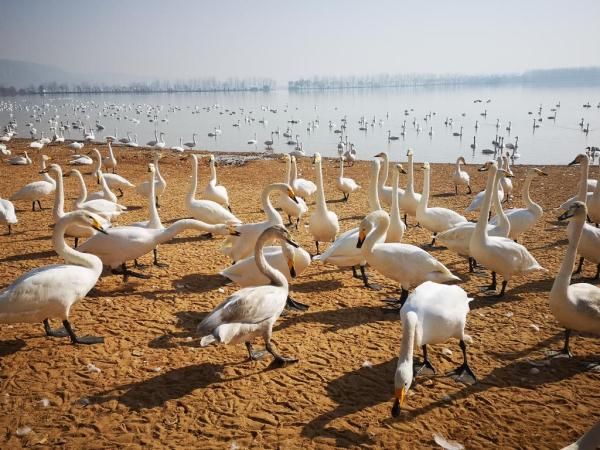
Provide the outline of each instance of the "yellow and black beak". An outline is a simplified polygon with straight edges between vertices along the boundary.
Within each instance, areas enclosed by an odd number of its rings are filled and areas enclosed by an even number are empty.
[[[234,236],[239,236],[242,234],[235,228],[236,227],[231,225],[229,226],[228,227],[229,235]]]
[[[288,190],[288,197],[293,200],[297,205],[298,203],[298,201],[293,190],[289,189],[291,190]]]
[[[394,402],[391,413],[393,417],[398,417],[401,409],[405,400],[406,394],[406,390],[404,386],[400,389],[396,389],[395,392],[395,397]]]
[[[566,211],[557,218],[560,221],[566,220],[574,216],[574,214],[571,209],[570,209]]]
[[[297,276],[296,270],[295,269],[294,262],[293,258],[289,259],[288,260],[288,266],[290,274],[291,277],[294,278]]]
[[[356,247],[359,248],[361,248],[363,244],[366,237],[366,232],[365,234],[364,230],[360,230],[359,233],[359,235]]]
[[[100,232],[104,234],[108,234],[108,233],[103,227],[101,223],[99,222],[94,218],[92,221],[92,225],[91,225],[93,229]]]
[[[300,247],[298,243],[297,243],[291,239],[290,238],[286,238],[286,242],[296,248],[298,248]]]

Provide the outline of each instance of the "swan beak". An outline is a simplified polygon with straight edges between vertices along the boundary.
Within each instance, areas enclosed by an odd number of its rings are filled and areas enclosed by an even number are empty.
[[[104,234],[108,234],[107,232],[99,222],[95,219],[93,219],[92,228]]]
[[[407,174],[407,171],[402,167],[404,166],[398,165],[397,167],[400,173],[405,174]]]
[[[239,236],[242,234],[233,226],[228,226],[228,234],[232,236]]]
[[[538,173],[538,175],[544,176],[548,176],[548,173],[547,173],[543,171],[539,170]]]
[[[297,275],[294,264],[294,260],[292,259],[288,259],[288,266],[291,278],[295,278]]]
[[[298,248],[301,246],[290,238],[285,238],[286,242],[296,248]]]
[[[403,406],[405,399],[406,394],[406,390],[404,386],[400,389],[396,389],[395,392],[395,398],[391,413],[393,417],[398,417],[400,413],[400,411]]]
[[[567,165],[570,166],[575,165],[579,163],[578,158],[576,158]]]
[[[361,249],[366,236],[365,232],[362,230],[360,230],[358,240],[356,247]]]
[[[375,157],[383,157],[383,153],[379,153],[375,155],[373,156]]]
[[[40,170],[39,173],[40,174],[48,173],[49,171],[49,169],[42,169],[44,170]]]
[[[567,219],[573,217],[574,214],[569,210],[567,210],[557,218],[560,221],[566,220]]]

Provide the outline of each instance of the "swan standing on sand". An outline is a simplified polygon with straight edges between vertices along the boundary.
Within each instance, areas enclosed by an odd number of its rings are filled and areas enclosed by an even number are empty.
[[[286,229],[281,226],[272,226],[263,231],[256,242],[254,252],[256,264],[261,273],[269,279],[270,283],[266,285],[241,289],[229,297],[212,311],[197,327],[197,331],[202,337],[200,343],[202,347],[215,343],[232,344],[244,342],[248,352],[250,360],[257,360],[263,357],[266,353],[254,351],[251,340],[261,336],[265,342],[266,350],[281,364],[296,362],[298,359],[285,357],[276,352],[271,343],[272,329],[274,324],[282,313],[287,301],[289,290],[287,279],[281,272],[269,265],[265,258],[263,249],[267,242],[275,240],[299,247],[296,243],[292,241]]]
[[[312,181],[302,178],[298,178],[297,171],[297,164],[295,156],[291,156],[291,163],[292,169],[291,174],[290,185],[296,194],[296,195],[305,199],[313,195],[317,191],[317,186]]]
[[[56,337],[69,336],[73,344],[93,344],[103,342],[103,338],[89,336],[79,337],[74,333],[69,320],[69,313],[72,305],[84,297],[95,285],[102,271],[102,262],[95,255],[86,255],[67,246],[64,237],[65,230],[72,225],[87,227],[105,233],[97,216],[85,211],[77,211],[64,215],[55,226],[52,238],[54,250],[64,259],[65,263],[42,267],[23,274],[9,286],[0,293],[0,323],[28,323],[43,322],[47,335]],[[50,329],[49,320],[53,318],[58,318],[62,320],[66,333]]]
[[[470,244],[471,238],[475,230],[476,224],[471,222],[467,222],[437,235],[437,240],[444,246],[460,255],[468,258],[470,273],[474,272],[475,266],[475,261],[470,252]],[[496,179],[493,186],[495,190],[492,192],[494,208],[498,215],[499,219],[497,225],[487,225],[488,234],[491,236],[508,237],[510,230],[510,223],[502,208],[498,193],[497,185],[506,177],[512,176],[503,170],[498,170],[496,174]],[[487,177],[492,176],[490,172]]]
[[[475,196],[468,207],[466,208],[466,212],[470,212],[479,210],[482,204],[485,195],[485,191],[482,191],[475,195]],[[496,164],[498,169],[501,163],[501,159],[499,156],[498,161],[489,161],[485,163],[483,167],[480,168],[479,171],[487,171],[492,164]],[[504,199],[504,193],[503,188],[501,183],[498,187],[500,200],[502,203]]]
[[[458,186],[467,186],[468,190],[467,194],[471,194],[472,190],[470,184],[470,178],[469,174],[461,169],[461,164],[467,165],[465,160],[462,156],[457,159],[454,173],[453,174],[453,181],[455,185],[455,194],[458,195]]]
[[[55,181],[45,172],[46,168],[46,161],[50,159],[45,155],[40,155],[41,170],[44,180],[37,181],[29,183],[24,186],[18,191],[10,197],[10,201],[16,201],[23,200],[32,202],[32,211],[35,211],[35,205],[37,201],[40,212],[42,209],[40,199],[47,195],[48,195],[55,191],[56,187]]]
[[[505,194],[505,200],[508,202],[512,198],[513,186],[511,179],[511,177],[504,177],[501,181],[502,188]],[[502,168],[504,170],[512,176],[514,175],[510,167],[509,157],[509,153],[507,151],[506,155],[503,155],[502,158],[503,163]]]
[[[217,178],[215,164],[215,157],[211,154],[209,157],[209,163],[211,175],[208,183],[203,192],[203,197],[208,200],[211,200],[227,208],[231,213],[231,209],[227,189],[223,186],[217,184]]]
[[[322,165],[321,157],[319,153],[315,153],[314,157],[315,171],[317,182],[317,190],[316,209],[311,215],[309,221],[309,230],[315,242],[316,246],[317,254],[319,254],[319,241],[324,242],[333,241],[339,231],[339,224],[337,215],[333,212],[328,210],[326,202],[323,184]]]
[[[103,176],[106,183],[108,187],[112,189],[116,189],[120,192],[120,196],[123,196],[122,188],[132,187],[136,187],[134,185],[122,176],[118,175],[114,173],[104,173]],[[99,172],[101,171],[102,165],[102,158],[100,153],[98,149],[95,148],[91,150],[93,151],[96,157],[96,168],[92,174],[97,177],[98,184],[100,184]],[[111,150],[112,153],[112,147]]]
[[[498,168],[494,161],[489,166],[489,170],[493,173],[489,174],[482,206],[480,212],[479,218],[470,242],[470,254],[480,264],[492,271],[492,282],[488,289],[490,291],[495,291],[497,286],[496,281],[496,272],[503,277],[502,287],[499,297],[504,295],[507,284],[514,275],[527,273],[538,270],[545,270],[528,251],[525,247],[507,238],[488,235],[487,226],[487,220],[490,210],[491,196],[494,182]]]
[[[416,217],[416,213],[417,207],[420,202],[422,195],[414,192],[414,174],[413,153],[412,149],[408,149],[407,153],[408,163],[408,176],[407,187],[400,199],[399,206],[402,211],[404,211],[404,222],[406,223],[407,216]]]
[[[0,198],[0,224],[3,224],[7,225],[8,231],[9,236],[12,232],[12,225],[18,223],[17,217],[16,217],[14,205],[8,200]]]
[[[416,216],[418,222],[425,228],[433,232],[432,246],[434,245],[437,233],[442,232],[468,222],[465,217],[450,209],[438,207],[429,208],[428,204],[430,188],[430,165],[426,161],[423,165],[424,174],[423,191],[420,201],[417,207]]]
[[[400,243],[406,230],[406,225],[402,220],[400,216],[398,192],[399,174],[402,173],[406,173],[401,164],[396,164],[393,169],[392,182],[392,204],[389,215],[390,215],[390,224],[385,241],[386,243],[395,242]]]
[[[572,268],[575,261],[577,251],[587,214],[586,204],[577,200],[568,210],[560,216],[558,220],[564,220],[568,218],[572,218],[571,222],[574,226],[574,233],[569,242],[565,256],[550,292],[550,308],[554,316],[565,329],[565,342],[561,353],[571,357],[569,341],[572,330],[600,334],[600,288],[587,283],[578,283],[570,285]]]
[[[109,140],[108,145],[109,156],[102,159],[102,162],[104,166],[108,169],[112,169],[112,173],[114,174],[116,170],[117,165],[117,161],[114,154],[111,143]]]
[[[74,209],[84,209],[94,213],[109,221],[115,219],[121,215],[127,208],[117,203],[104,199],[99,199],[87,200],[87,189],[83,177],[79,171],[73,168],[70,173],[75,175],[79,182],[80,186],[80,193],[77,199],[74,200]]]
[[[391,206],[392,200],[392,186],[386,186],[385,184],[387,180],[389,172],[389,158],[387,152],[381,152],[374,156],[377,157],[382,158],[382,162],[381,166],[382,172],[379,177],[379,190],[378,194],[381,201],[385,206]],[[404,195],[405,191],[399,188],[399,194],[400,198]]]
[[[297,218],[295,225],[297,230],[301,217],[309,210],[304,200],[300,196],[296,196],[296,201],[293,201],[288,195],[280,195],[275,202],[276,207],[281,208],[284,213],[288,215],[289,225],[292,225],[292,218]],[[284,182],[292,186],[291,177],[291,161],[292,157],[288,154],[284,154],[284,157],[286,165],[286,177]]]
[[[523,188],[523,197],[526,208],[516,208],[505,211],[505,215],[507,216],[510,223],[510,232],[508,237],[516,241],[519,239],[520,235],[528,231],[536,225],[537,221],[543,216],[543,209],[530,198],[530,186],[532,181],[538,176],[546,176],[548,174],[536,168],[530,168],[527,172],[526,179]],[[495,216],[490,222],[491,225],[496,225],[498,221]]]
[[[413,245],[400,243],[382,243],[389,227],[390,219],[386,212],[381,210],[372,212],[364,218],[360,225],[357,247],[362,249],[364,259],[376,270],[385,276],[398,282],[401,288],[401,298],[391,304],[402,306],[408,296],[408,292],[411,288],[420,284],[425,281],[445,282],[459,280],[459,278],[453,275],[446,267],[430,254],[420,248]]]
[[[343,194],[343,201],[347,202],[349,198],[350,194],[360,189],[360,185],[357,184],[354,179],[350,178],[344,177],[344,161],[343,157],[340,157],[340,174],[336,181],[336,186]]]
[[[153,157],[153,162],[156,172],[155,190],[156,204],[157,207],[160,207],[159,202],[159,197],[163,194],[165,190],[167,185],[166,180],[162,177],[159,166],[159,160],[161,159],[161,155],[159,153],[155,153]],[[150,190],[150,184],[147,180],[146,182],[140,183],[136,188],[137,193],[146,198]]]
[[[265,229],[276,225],[283,226],[283,222],[281,216],[274,208],[271,203],[270,198],[271,193],[277,191],[289,197],[292,201],[296,200],[295,194],[289,185],[282,183],[274,183],[264,188],[261,195],[261,204],[267,218],[261,222],[236,225],[236,229],[241,235],[228,237],[225,241],[222,248],[223,253],[229,257],[235,262],[239,261],[251,255],[257,240]]]
[[[458,286],[448,286],[428,281],[417,287],[407,300],[400,313],[403,326],[401,349],[394,378],[395,392],[395,400],[391,411],[393,417],[398,417],[414,377],[427,368],[435,374],[435,370],[428,358],[427,345],[444,343],[451,338],[458,338],[463,355],[463,364],[449,374],[458,380],[463,380],[470,384],[476,382],[476,377],[468,365],[464,330],[471,300],[463,289]],[[415,344],[422,348],[424,359],[423,364],[415,370],[413,363],[413,353]]]

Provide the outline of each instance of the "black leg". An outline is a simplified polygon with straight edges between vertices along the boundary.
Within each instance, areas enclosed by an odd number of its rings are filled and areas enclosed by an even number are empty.
[[[433,235],[432,241],[430,245],[432,246],[430,247],[434,247],[436,239],[437,233],[438,232],[434,232]]]
[[[227,207],[230,213],[231,212],[232,214],[232,210],[230,206],[231,205],[227,205]]]
[[[43,323],[45,332],[47,336],[52,337],[65,337],[69,336],[66,329],[64,328],[53,330],[51,327],[48,319],[44,319]]]
[[[474,271],[474,266],[473,261],[475,260],[471,257],[468,257],[469,273],[473,273]]]
[[[507,284],[507,281],[505,280],[503,280],[501,290],[498,296],[498,298],[500,298],[504,296]]]
[[[254,351],[252,344],[249,342],[245,342],[246,347],[249,355],[249,359],[253,361],[256,361],[261,359],[266,355],[266,351]]]
[[[360,265],[360,269],[361,277],[363,281],[364,287],[374,290],[381,290],[381,286],[377,284],[375,284],[369,283],[368,278],[366,271],[365,266]]]
[[[570,343],[571,330],[566,328],[565,333],[565,338],[564,345],[562,351],[558,354],[564,355],[572,359],[573,355],[571,352],[570,349],[569,341]]]
[[[436,374],[436,370],[431,364],[428,358],[427,347],[428,346],[424,345],[422,347],[424,359],[423,364],[418,367],[415,367],[414,375],[415,377],[425,370],[425,369],[429,369],[432,373],[432,374]]]
[[[292,363],[296,362],[299,360],[297,358],[293,358],[285,357],[276,352],[272,345],[269,338],[266,341],[266,350],[274,357],[275,361],[281,364]]]
[[[396,312],[402,308],[407,299],[409,294],[408,290],[401,288],[401,295],[399,299],[384,299],[383,301],[387,303],[391,306],[394,308],[390,309],[390,310]]]
[[[168,264],[159,262],[158,259],[158,253],[157,248],[154,248],[153,251],[154,261],[153,259],[153,264],[158,267],[165,268],[169,266]]]
[[[298,217],[295,225],[296,230],[298,230],[299,223],[300,221],[300,217]]]
[[[39,199],[37,201],[39,208],[40,211],[43,209],[41,203]]]
[[[35,201],[33,201],[32,204],[32,211],[35,212]]]
[[[580,257],[577,269],[574,271],[572,275],[580,274],[581,273],[584,261],[584,258],[582,257]]]
[[[404,214],[404,218],[403,219],[406,226],[408,226],[407,221],[407,214]]]
[[[455,195],[459,194],[458,193],[458,187],[455,183]]]
[[[74,248],[77,248],[79,240],[78,236],[77,238],[76,236],[74,239]]]
[[[121,188],[118,188],[119,193],[120,193],[119,197],[123,197],[124,195],[124,194]]]
[[[289,221],[288,226],[291,226],[292,224],[292,219],[290,215],[288,213],[288,219]]]
[[[8,224],[8,235],[11,235],[12,231],[11,226],[11,224]]]
[[[148,279],[151,277],[150,276],[131,271],[126,267],[126,263],[123,263],[121,267],[121,272],[118,271],[113,269],[112,272],[114,274],[119,274],[123,276],[123,281],[127,283],[129,276],[142,279]]]
[[[71,339],[72,344],[95,344],[104,342],[104,338],[102,337],[89,336],[79,337],[76,336],[68,320],[63,320],[63,325]]]
[[[155,199],[156,208],[160,208],[159,199],[158,201],[158,196],[156,196]]]
[[[495,272],[492,272],[492,282],[487,288],[487,290],[491,291],[495,291],[497,287],[496,274]]]
[[[463,364],[453,371],[447,374],[457,380],[462,380],[463,376],[469,385],[476,382],[476,377],[470,368],[467,361],[466,346],[465,342],[461,339],[459,344],[463,354]],[[467,374],[468,378],[464,376]]]
[[[471,194],[472,192],[471,186],[469,184],[468,186],[468,194]]]
[[[320,254],[319,247],[319,242],[317,241],[315,241],[317,253],[315,254],[319,255]]]
[[[290,296],[288,295],[287,299],[286,300],[286,309],[295,309],[299,311],[305,311],[309,309],[309,306],[305,304],[299,302],[294,299]]]
[[[355,278],[360,278],[358,279],[362,278],[357,274],[356,267],[357,266],[352,266],[352,277]]]

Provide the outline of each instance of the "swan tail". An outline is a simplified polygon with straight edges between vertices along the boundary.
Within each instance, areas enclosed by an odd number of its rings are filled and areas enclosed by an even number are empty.
[[[216,337],[215,339],[214,335],[210,334],[205,336],[201,339],[200,344],[201,347],[205,347],[215,342],[216,342]]]

